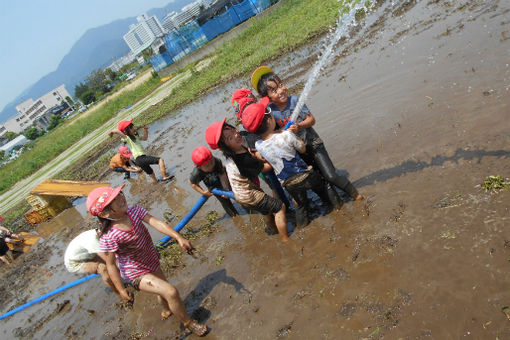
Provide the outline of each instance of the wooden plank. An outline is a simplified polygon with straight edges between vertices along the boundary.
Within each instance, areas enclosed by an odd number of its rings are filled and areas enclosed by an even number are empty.
[[[17,233],[24,238],[24,241],[20,244],[16,245],[9,243],[7,243],[8,246],[10,250],[20,252],[28,252],[33,245],[39,240],[40,236],[31,233],[23,232]]]
[[[55,180],[56,179],[46,179],[29,193],[39,195],[62,196],[87,196],[93,189],[104,186],[110,186],[111,183],[107,182],[81,181]]]

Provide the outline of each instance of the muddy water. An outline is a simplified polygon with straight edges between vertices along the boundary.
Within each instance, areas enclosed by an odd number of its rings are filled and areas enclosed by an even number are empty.
[[[218,232],[194,242],[198,250],[197,258],[183,258],[184,265],[169,275],[185,300],[188,311],[209,324],[211,339],[266,339],[285,337],[294,339],[427,338],[510,338],[509,322],[501,308],[510,305],[509,282],[509,192],[485,193],[479,185],[487,175],[500,174],[509,178],[510,30],[510,5],[503,1],[384,3],[370,15],[353,40],[337,47],[337,59],[324,70],[307,103],[317,120],[316,126],[334,162],[368,198],[363,202],[348,202],[341,210],[315,219],[310,225],[293,233],[291,244],[281,245],[276,235],[267,235],[259,215],[244,215],[237,219],[223,218],[217,223]],[[160,321],[156,298],[138,293],[133,312],[116,306],[117,299],[97,278],[1,322],[4,337],[65,338],[162,338],[186,336],[175,319]],[[177,180],[154,188],[145,176],[135,176],[125,184],[130,204],[139,202],[160,219],[169,211],[179,219],[199,198],[185,183],[192,167],[190,153],[196,145],[204,144],[203,131],[213,121],[232,116],[229,99],[234,88],[250,86],[246,78],[219,89],[186,108],[176,117],[150,126],[151,144],[146,146],[148,151],[162,156]],[[15,290],[19,299],[31,299],[79,276],[67,273],[60,262],[66,242],[94,222],[83,213],[83,204],[60,215],[54,223],[40,227],[44,238],[40,251],[45,253],[37,267],[29,267],[24,276],[14,276],[26,281],[26,290]],[[318,42],[272,63],[291,88],[299,89],[316,57]],[[189,226],[193,229],[203,223],[208,210],[222,211],[216,200],[209,200]],[[123,182],[118,176],[110,177],[115,186]],[[13,298],[2,310],[18,304]],[[161,236],[152,232],[154,240]]]

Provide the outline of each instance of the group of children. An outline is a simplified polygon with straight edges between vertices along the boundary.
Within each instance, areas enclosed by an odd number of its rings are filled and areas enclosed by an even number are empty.
[[[297,119],[285,130],[298,99],[288,95],[284,82],[268,67],[263,66],[256,69],[251,78],[252,85],[262,98],[258,103],[252,92],[246,89],[236,90],[232,98],[232,106],[245,131],[240,132],[237,128],[227,123],[225,119],[211,124],[205,131],[205,139],[210,148],[222,150],[225,159],[224,163],[205,146],[198,146],[192,153],[191,157],[195,166],[188,180],[193,189],[203,195],[210,196],[215,195],[230,216],[239,214],[229,199],[213,193],[215,188],[232,191],[237,202],[247,209],[259,212],[265,216],[268,227],[278,232],[283,243],[289,239],[287,228],[286,205],[276,194],[268,195],[260,187],[259,176],[265,180],[274,171],[279,183],[267,182],[273,190],[281,184],[291,196],[296,206],[296,225],[308,224],[309,204],[306,190],[313,190],[329,210],[342,204],[336,192],[335,187],[344,191],[357,201],[364,198],[345,177],[337,174],[321,139],[313,127],[315,118],[305,105]],[[144,223],[175,239],[184,251],[190,253],[194,250],[190,242],[164,222],[155,218],[139,205],[128,207],[121,187],[116,188],[102,187],[94,190],[88,195],[86,206],[91,215],[97,216],[100,228],[86,232],[72,241],[66,253],[66,265],[70,271],[101,273],[106,284],[124,300],[131,302],[133,298],[124,285],[130,285],[137,289],[156,294],[163,308],[161,315],[166,318],[174,313],[189,330],[202,337],[207,331],[207,326],[189,318],[177,289],[167,281],[160,267],[159,257]],[[112,170],[127,173],[144,171],[151,177],[153,184],[158,182],[150,166],[158,163],[163,180],[169,179],[166,173],[164,161],[160,158],[147,155],[136,139],[147,140],[147,126],[143,137],[138,136],[131,120],[119,122],[117,129],[110,132],[110,137],[116,134],[120,135],[131,150],[124,146],[119,149],[119,155],[111,164]],[[200,187],[202,181],[207,189]]]
[[[212,123],[205,131],[205,139],[212,150],[220,149],[225,157],[225,169],[231,189],[237,202],[247,209],[257,211],[265,216],[268,227],[278,231],[283,242],[288,240],[286,213],[286,207],[281,198],[268,195],[260,187],[259,174],[274,172],[281,186],[285,188],[292,198],[296,207],[296,225],[301,226],[309,223],[310,207],[307,191],[312,190],[319,196],[328,210],[341,206],[342,202],[335,191],[335,187],[341,189],[355,200],[364,199],[346,177],[338,174],[319,135],[312,127],[316,120],[305,104],[294,122],[289,121],[299,98],[289,95],[286,87],[282,80],[267,66],[261,66],[254,71],[251,78],[252,85],[262,98],[258,103],[249,89],[237,89],[232,96],[232,104],[237,117],[246,131],[242,132],[226,122],[226,118],[221,121]]]

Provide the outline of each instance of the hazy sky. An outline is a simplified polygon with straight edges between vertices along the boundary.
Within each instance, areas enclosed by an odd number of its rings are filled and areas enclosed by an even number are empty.
[[[35,0],[0,0],[0,62],[1,74],[0,111],[19,94],[46,74],[55,70],[63,57],[67,54],[73,45],[88,29],[106,24],[115,20],[139,15],[153,8],[161,8],[175,0]]]

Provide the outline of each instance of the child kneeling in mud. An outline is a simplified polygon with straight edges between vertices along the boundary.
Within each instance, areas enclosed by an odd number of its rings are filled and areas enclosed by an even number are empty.
[[[246,208],[257,211],[264,215],[267,224],[270,229],[277,231],[280,235],[282,242],[288,242],[287,220],[285,215],[286,209],[285,205],[280,199],[269,196],[260,188],[257,176],[261,172],[272,170],[269,164],[265,163],[253,156],[247,148],[243,146],[243,139],[238,130],[232,126],[225,123],[226,118],[221,121],[211,124],[206,130],[205,137],[206,141],[213,150],[219,149],[223,151],[226,160],[225,164],[226,170],[231,187],[237,202]]]
[[[297,204],[296,215],[296,226],[303,226],[309,223],[307,190],[310,189],[314,191],[328,207],[328,210],[332,208],[331,202],[328,197],[327,189],[320,175],[316,172],[308,168],[297,152],[301,154],[305,152],[306,148],[304,142],[289,130],[283,131],[275,131],[276,123],[274,118],[270,113],[271,111],[268,107],[269,99],[265,97],[258,103],[252,104],[245,109],[242,120],[243,127],[251,133],[255,133],[261,137],[255,144],[257,150],[263,158],[270,163],[275,172],[277,177],[282,184],[292,196]]]
[[[297,134],[305,143],[306,147],[306,151],[302,156],[303,160],[308,164],[319,170],[324,179],[332,185],[337,187],[347,193],[355,200],[362,200],[363,197],[346,177],[338,174],[330,158],[322,140],[313,128],[315,121],[314,116],[304,104],[297,119],[288,129]],[[280,78],[268,66],[261,66],[254,71],[251,78],[252,85],[261,97],[268,97],[271,102],[269,105],[272,114],[280,128],[284,128],[289,121],[299,98],[296,96],[288,96],[287,88]],[[339,202],[335,193],[331,189],[330,200]]]
[[[225,190],[230,190],[230,188],[225,169],[220,159],[214,157],[209,149],[203,146],[198,146],[192,153],[192,160],[196,166],[190,175],[189,182],[192,188],[199,193],[209,197],[214,195],[219,201],[228,215],[232,217],[238,215],[237,211],[230,200],[226,197],[215,195],[210,191],[214,188]],[[205,184],[208,190],[204,190],[200,185],[201,180]]]
[[[163,308],[161,316],[167,318],[174,313],[179,318],[185,327],[195,334],[201,336],[207,332],[207,327],[190,318],[186,312],[184,304],[177,289],[167,281],[160,267],[159,257],[150,235],[144,223],[148,224],[157,230],[175,239],[183,250],[190,254],[193,248],[189,241],[176,232],[167,224],[151,216],[145,209],[138,205],[128,207],[121,187],[116,188],[104,187],[96,188],[88,195],[86,203],[87,209],[93,216],[97,216],[101,225],[100,250],[98,254],[104,261],[110,278],[122,299],[128,301],[134,300],[125,287],[123,282],[132,285],[135,289],[159,295],[158,300]]]
[[[134,164],[135,163],[131,160],[132,154],[127,146],[124,145],[119,148],[119,152],[112,157],[110,161],[110,169],[115,172],[125,173],[124,179],[130,179],[130,173],[133,172],[138,173],[142,171],[142,169]]]

